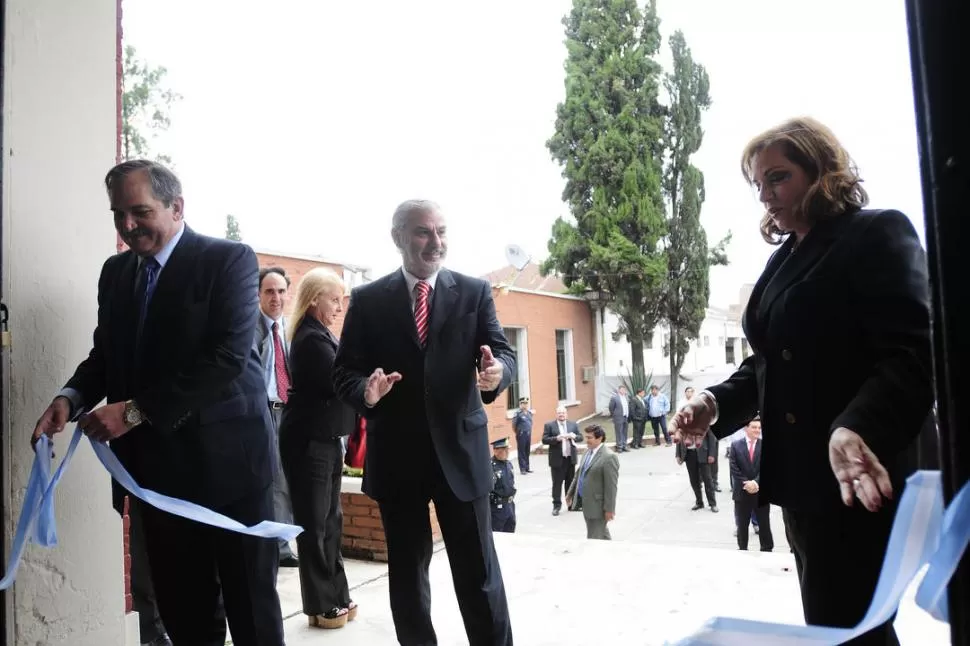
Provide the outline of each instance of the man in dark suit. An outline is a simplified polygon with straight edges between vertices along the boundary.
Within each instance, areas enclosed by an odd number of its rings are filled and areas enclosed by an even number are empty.
[[[686,464],[690,483],[695,496],[695,503],[691,511],[703,509],[704,504],[701,494],[701,483],[703,485],[711,512],[717,513],[716,497],[712,474],[711,465],[717,459],[718,441],[716,437],[712,432],[708,432],[701,440],[690,442],[681,442],[676,445],[675,454],[678,464]]]
[[[770,552],[774,547],[769,518],[770,505],[759,501],[761,450],[761,424],[760,417],[756,417],[745,427],[745,436],[735,441],[731,446],[730,471],[739,550],[748,549],[749,527],[752,514],[757,518],[761,548],[762,552]]]
[[[283,407],[287,400],[291,382],[286,320],[283,314],[291,281],[282,267],[266,267],[259,270],[259,303],[260,313],[257,324],[254,345],[261,362],[267,393],[267,400],[275,438],[278,446],[279,430]],[[276,474],[274,478],[274,520],[284,523],[292,523],[292,507],[289,490],[280,462],[278,447],[276,452]],[[288,541],[279,538],[279,566],[284,567],[298,567],[299,563]]]
[[[488,495],[492,487],[485,403],[492,403],[509,384],[517,363],[496,316],[489,284],[440,267],[447,251],[445,219],[436,203],[415,199],[401,204],[394,213],[391,234],[404,259],[402,269],[353,290],[334,367],[334,384],[337,395],[368,418],[368,442],[362,490],[379,503],[387,542],[391,609],[399,642],[406,646],[424,646],[438,643],[431,620],[429,567],[433,552],[428,502],[432,499],[447,551],[468,640],[474,646],[513,644],[505,590],[492,538]]]
[[[541,442],[548,447],[548,457],[552,478],[552,487],[553,515],[558,516],[561,510],[563,494],[569,490],[573,480],[577,459],[576,455],[577,451],[576,445],[582,438],[577,424],[567,419],[567,410],[565,406],[561,405],[556,408],[556,420],[545,423]]]
[[[106,441],[138,483],[147,488],[198,503],[250,526],[272,517],[273,442],[258,358],[252,350],[257,314],[257,258],[248,246],[198,235],[184,225],[181,184],[171,171],[153,162],[140,160],[124,162],[111,170],[105,178],[116,228],[130,250],[106,260],[98,285],[99,311],[92,350],[37,423],[33,436],[57,433],[81,410],[79,425],[94,441]],[[224,645],[227,617],[235,644],[283,645],[281,610],[275,587],[277,557],[276,541],[221,530],[141,505],[147,553],[161,617],[175,644]],[[91,411],[105,397],[108,403]]]

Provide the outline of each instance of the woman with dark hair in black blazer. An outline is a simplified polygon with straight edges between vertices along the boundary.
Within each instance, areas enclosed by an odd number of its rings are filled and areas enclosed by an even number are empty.
[[[291,385],[280,423],[279,440],[282,466],[290,490],[294,522],[305,530],[297,537],[303,608],[311,627],[340,628],[357,616],[357,606],[351,600],[340,549],[343,517],[340,501],[343,460],[341,438],[353,431],[355,412],[336,398],[332,387],[331,372],[338,344],[329,327],[335,325],[343,307],[344,285],[341,279],[329,269],[317,268],[306,273],[299,283],[295,313],[290,319],[290,367]]]
[[[760,502],[781,505],[787,534],[795,556],[806,623],[851,628],[863,618],[875,590],[896,509],[894,498],[916,466],[918,437],[932,405],[929,298],[925,256],[912,223],[897,210],[864,210],[868,198],[850,157],[828,128],[810,118],[794,119],[755,137],[742,154],[742,170],[766,209],[760,226],[765,241],[779,246],[756,285],[744,313],[743,327],[754,352],[727,381],[695,396],[671,420],[671,428],[679,437],[700,436],[711,426],[720,439],[760,414],[763,425]],[[899,644],[890,621],[851,642],[879,646]]]

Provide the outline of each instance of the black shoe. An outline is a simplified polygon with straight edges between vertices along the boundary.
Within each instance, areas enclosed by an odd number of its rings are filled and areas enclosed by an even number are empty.
[[[554,516],[558,516],[560,513],[560,508],[558,507],[554,507],[552,514]]]
[[[290,554],[291,555],[282,556],[279,561],[279,566],[286,568],[295,568],[299,566],[299,562],[298,558],[294,555]]]
[[[704,508],[704,504],[702,503],[695,503],[695,504],[691,509],[691,511],[694,511],[699,510]]]

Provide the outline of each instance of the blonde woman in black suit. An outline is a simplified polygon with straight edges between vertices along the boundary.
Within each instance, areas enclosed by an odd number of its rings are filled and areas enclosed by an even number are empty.
[[[342,512],[340,501],[343,459],[341,438],[352,432],[355,416],[350,408],[338,400],[333,390],[331,374],[338,343],[330,328],[336,325],[343,308],[345,292],[343,281],[333,271],[317,267],[304,275],[298,286],[295,310],[290,318],[290,364],[291,386],[280,424],[279,439],[282,466],[289,486],[295,523],[305,529],[297,538],[303,609],[311,626],[322,628],[340,628],[356,617],[357,607],[351,600],[340,549],[342,532]]]

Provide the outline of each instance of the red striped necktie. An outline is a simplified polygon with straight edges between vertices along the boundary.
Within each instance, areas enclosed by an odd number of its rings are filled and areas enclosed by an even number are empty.
[[[422,347],[426,345],[429,323],[429,295],[431,288],[430,284],[423,280],[416,282],[415,289],[416,295],[414,313],[418,338]]]

